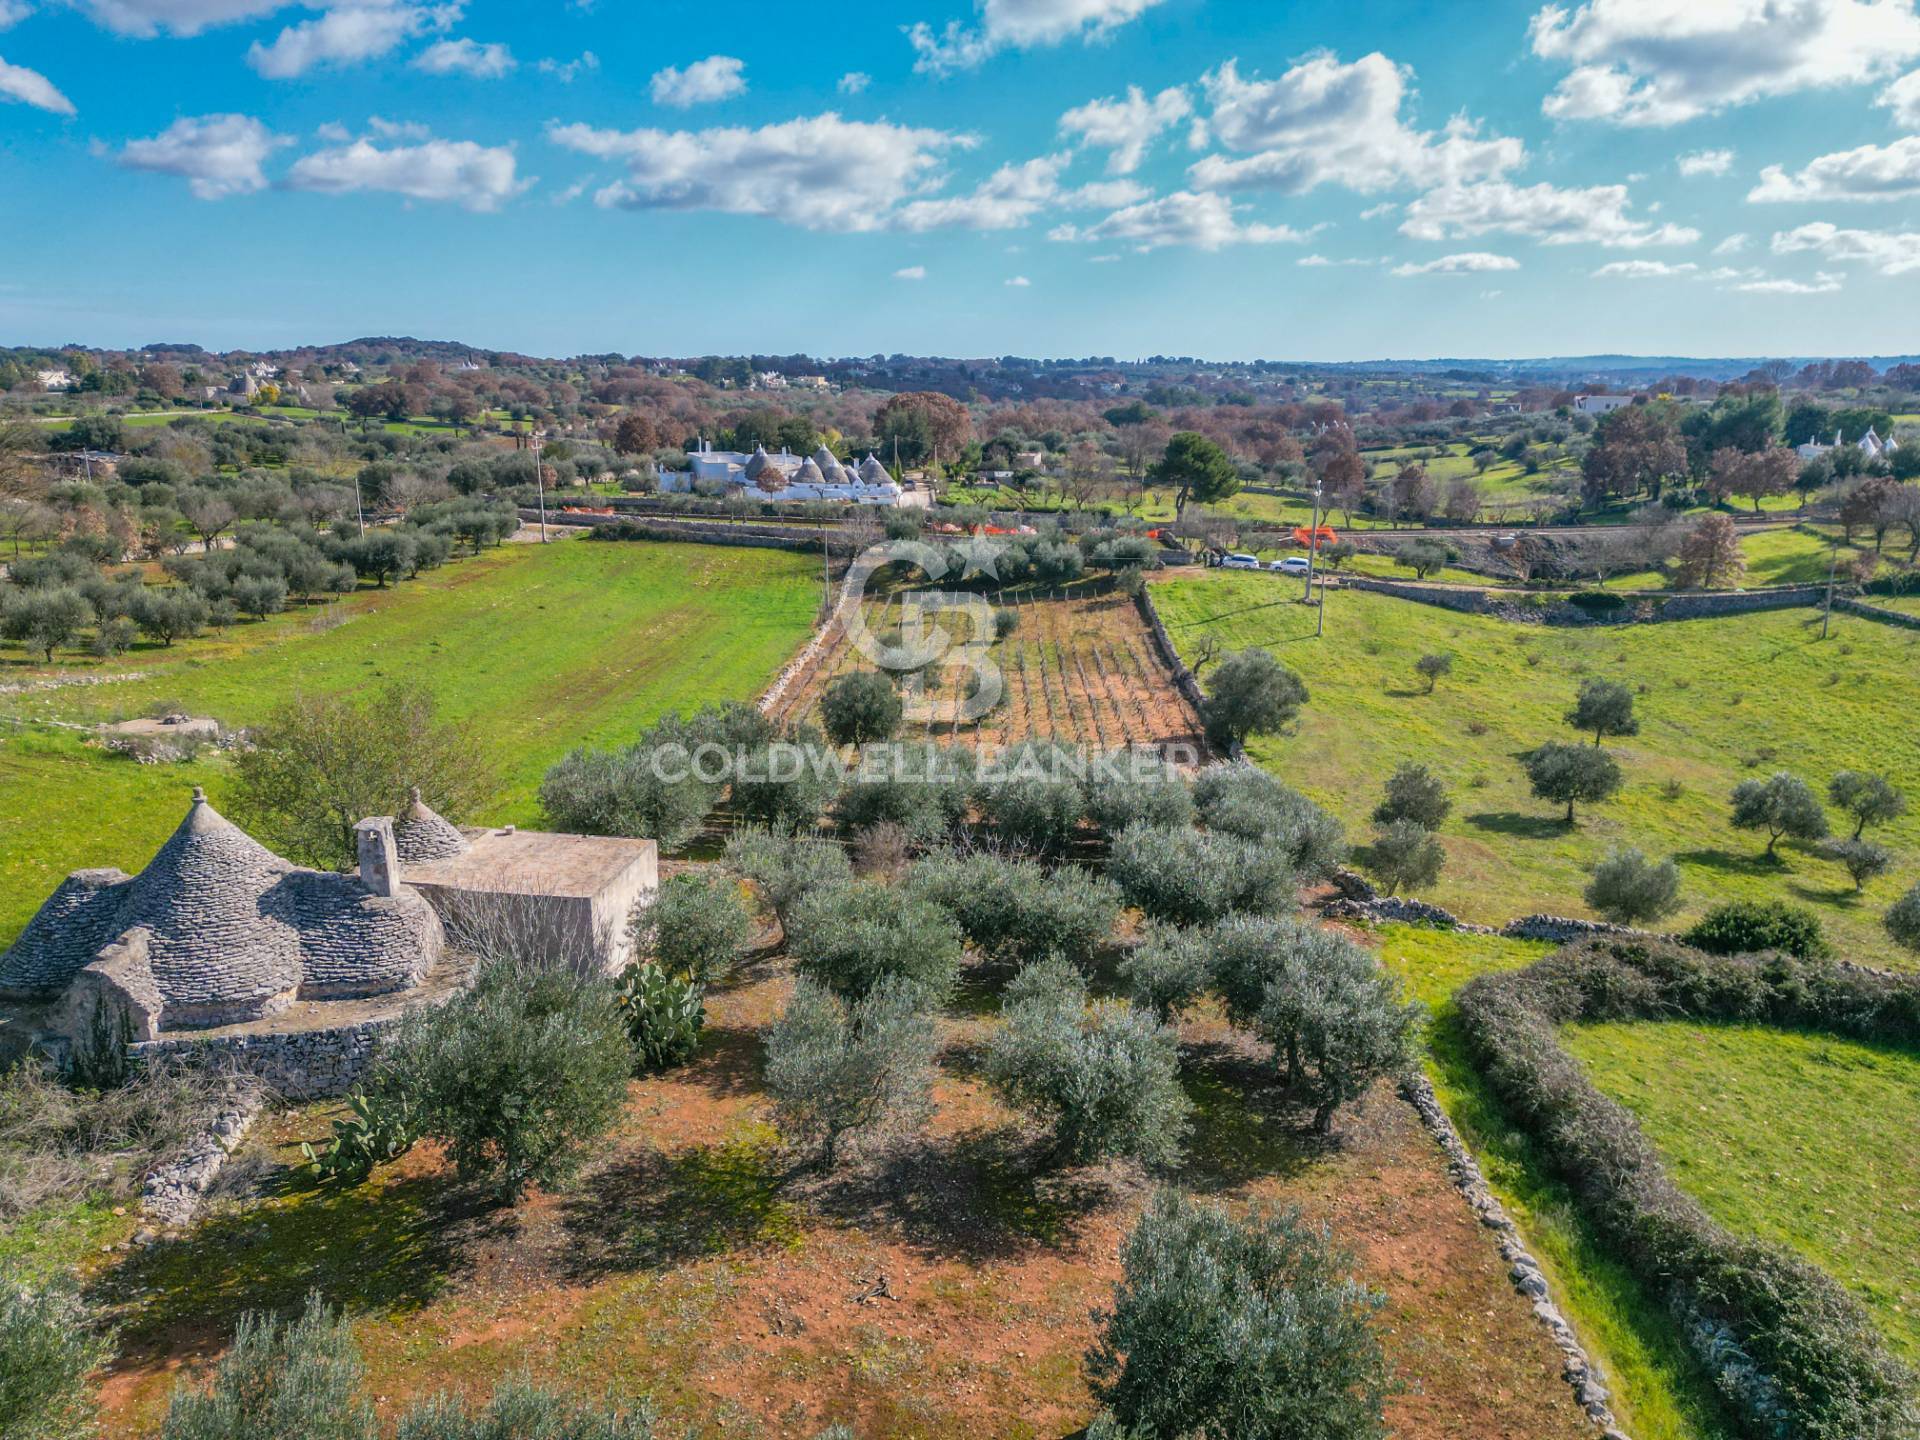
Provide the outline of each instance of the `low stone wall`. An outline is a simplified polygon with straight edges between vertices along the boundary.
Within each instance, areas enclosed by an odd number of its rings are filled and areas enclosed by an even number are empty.
[[[237,1148],[264,1106],[265,1096],[253,1089],[217,1113],[207,1130],[194,1140],[179,1158],[155,1168],[145,1180],[140,1205],[143,1217],[162,1227],[179,1227],[189,1223],[233,1150]]]
[[[1494,590],[1403,581],[1366,576],[1340,575],[1339,588],[1382,594],[1463,613],[1492,615],[1509,621],[1565,626],[1613,625],[1699,619],[1821,604],[1825,596],[1825,585],[1778,587],[1760,590],[1681,594],[1618,592],[1627,602],[1617,611],[1594,613],[1568,602],[1563,592],[1533,590]]]
[[[217,1036],[173,1035],[130,1045],[129,1052],[136,1064],[163,1057],[191,1063],[233,1067],[255,1076],[274,1092],[297,1100],[343,1095],[364,1076],[381,1037],[399,1020],[395,1014],[341,1026],[289,1032],[247,1033]]]
[[[815,666],[830,647],[846,622],[847,613],[858,606],[858,592],[843,584],[840,588],[832,610],[796,657],[785,666],[756,702],[760,713],[777,718],[781,706],[789,696],[804,688]]]
[[[1183,662],[1152,600],[1151,586],[1141,588],[1136,598],[1136,606],[1144,621],[1161,660],[1170,674],[1175,687],[1194,709],[1197,715],[1204,713],[1205,695],[1195,675]],[[1243,750],[1236,741],[1230,758],[1240,759]]]
[[[1911,629],[1920,629],[1920,614],[1891,610],[1876,606],[1867,601],[1837,595],[1833,603],[1834,609],[1880,622]]]
[[[1479,589],[1432,585],[1383,579],[1342,573],[1337,575],[1339,588],[1379,593],[1464,613],[1486,613],[1493,608],[1487,592]]]
[[[1600,921],[1541,914],[1519,917],[1498,927],[1465,922],[1440,906],[1410,898],[1381,896],[1359,892],[1349,883],[1343,894],[1321,906],[1324,918],[1378,924],[1419,924],[1464,933],[1562,944],[1595,936],[1626,936],[1665,939],[1670,937]]]
[[[636,538],[657,541],[775,549],[817,553],[822,549],[823,537],[821,530],[797,527],[674,520],[620,515],[568,514],[559,518],[550,513],[547,522],[599,530],[614,526],[626,527]],[[823,540],[831,551],[850,553],[863,542],[827,528]],[[522,508],[519,513],[523,521],[538,523],[538,511]]]

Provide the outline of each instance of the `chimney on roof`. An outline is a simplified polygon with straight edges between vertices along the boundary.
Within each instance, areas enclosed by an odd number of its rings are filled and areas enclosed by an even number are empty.
[[[392,898],[397,894],[400,882],[400,870],[392,817],[368,817],[355,826],[359,877],[363,885],[377,897]]]

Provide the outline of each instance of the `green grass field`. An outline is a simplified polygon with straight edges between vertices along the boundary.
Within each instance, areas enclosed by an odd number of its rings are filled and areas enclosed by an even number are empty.
[[[253,723],[297,696],[356,692],[406,679],[432,690],[447,717],[474,721],[501,784],[491,820],[526,824],[538,820],[536,785],[549,764],[577,744],[621,741],[665,711],[757,695],[810,633],[818,600],[816,570],[807,557],[772,551],[577,541],[552,546],[508,545],[386,591],[362,591],[341,604],[336,625],[323,612],[301,611],[166,649],[145,645],[116,661],[61,665],[61,673],[124,673],[141,679],[0,697],[0,715],[93,722],[139,714],[161,700],[233,726]],[[183,814],[187,785],[205,780],[219,801],[220,765],[142,766],[84,746],[79,735],[0,726],[0,943],[8,942],[60,878],[81,865],[140,866]],[[37,676],[16,650],[0,651],[0,683]]]
[[[1333,810],[1361,841],[1386,776],[1404,759],[1427,763],[1447,781],[1456,803],[1442,831],[1450,863],[1428,897],[1468,919],[1492,924],[1531,911],[1588,914],[1579,895],[1594,864],[1620,843],[1678,858],[1684,878],[1683,924],[1711,903],[1731,898],[1786,899],[1814,906],[1845,955],[1870,963],[1906,964],[1879,927],[1884,908],[1920,875],[1920,812],[1878,834],[1901,857],[1896,869],[1857,898],[1837,865],[1785,844],[1778,862],[1761,859],[1765,839],[1729,826],[1729,796],[1739,780],[1787,767],[1820,788],[1840,768],[1877,768],[1912,790],[1920,780],[1920,737],[1909,721],[1920,687],[1920,633],[1838,614],[1824,643],[1813,610],[1776,611],[1716,620],[1588,629],[1529,627],[1358,592],[1334,592],[1328,602],[1325,639],[1313,640],[1314,613],[1262,575],[1215,572],[1156,583],[1155,603],[1184,654],[1210,633],[1228,649],[1263,645],[1304,676],[1313,696],[1294,735],[1256,738],[1252,757]],[[1612,742],[1627,781],[1613,801],[1586,809],[1570,830],[1552,806],[1531,797],[1516,755],[1547,739],[1578,739],[1561,720],[1586,675],[1640,686],[1641,734]],[[1455,672],[1429,696],[1411,668],[1422,653],[1451,653]]]
[[[1847,1286],[1870,1308],[1890,1342],[1910,1364],[1920,1360],[1920,1210],[1912,1203],[1920,1185],[1920,1136],[1912,1122],[1920,1103],[1920,1058],[1909,1051],[1820,1035],[1742,1026],[1687,1023],[1628,1023],[1568,1027],[1562,1038],[1604,1092],[1630,1109],[1657,1146],[1676,1181],[1731,1231],[1795,1249]]]

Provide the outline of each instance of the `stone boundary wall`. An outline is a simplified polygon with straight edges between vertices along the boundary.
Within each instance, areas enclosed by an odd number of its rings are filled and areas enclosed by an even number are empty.
[[[1836,595],[1833,604],[1835,610],[1856,615],[1876,621],[1910,629],[1920,629],[1920,614],[1916,614],[1885,609],[1862,600]]]
[[[1447,1157],[1449,1177],[1485,1227],[1495,1232],[1497,1247],[1516,1289],[1528,1299],[1533,1312],[1563,1356],[1563,1375],[1588,1418],[1603,1431],[1604,1440],[1629,1440],[1616,1424],[1610,1405],[1610,1392],[1598,1370],[1553,1299],[1542,1267],[1522,1242],[1517,1227],[1488,1186],[1481,1171],[1423,1075],[1413,1074],[1402,1079],[1400,1090]]]
[[[365,1074],[380,1038],[399,1020],[395,1014],[341,1026],[289,1032],[246,1033],[222,1036],[173,1035],[129,1045],[129,1053],[135,1064],[162,1057],[198,1064],[226,1065],[255,1076],[274,1092],[293,1099],[323,1098],[347,1093]]]
[[[1377,593],[1463,613],[1486,614],[1513,621],[1565,626],[1613,625],[1699,619],[1821,604],[1827,590],[1823,584],[1782,587],[1759,590],[1674,595],[1663,592],[1616,592],[1628,601],[1619,611],[1595,615],[1565,601],[1565,592],[1534,590],[1495,591],[1470,587],[1438,585],[1343,574],[1338,577],[1339,588]],[[1546,602],[1534,610],[1524,600],[1536,595]]]
[[[265,1095],[256,1090],[217,1112],[207,1130],[192,1142],[179,1158],[154,1168],[145,1181],[139,1207],[144,1217],[161,1227],[174,1228],[188,1225],[225,1163],[244,1138],[267,1101]]]
[[[547,524],[599,529],[615,525],[631,526],[645,540],[773,549],[818,553],[823,544],[820,530],[796,527],[674,520],[616,515],[570,514],[558,519],[550,511]],[[825,543],[830,550],[851,553],[862,543],[829,529],[825,533]],[[525,508],[518,511],[523,522],[538,523],[539,511]]]
[[[1193,708],[1197,716],[1204,714],[1205,696],[1194,673],[1184,664],[1153,602],[1150,586],[1141,588],[1136,598],[1136,606],[1146,625],[1160,659],[1170,675],[1175,688]],[[1242,747],[1235,742],[1230,758],[1239,759],[1242,755]]]
[[[786,665],[756,701],[756,709],[770,718],[774,717],[789,695],[804,688],[814,668],[829,649],[844,626],[850,605],[857,607],[856,592],[842,583],[831,611],[798,654]]]
[[[1597,935],[1665,939],[1673,937],[1584,918],[1536,914],[1518,917],[1498,927],[1465,922],[1440,906],[1414,899],[1350,892],[1325,903],[1320,910],[1324,918],[1377,924],[1388,923],[1421,924],[1462,933],[1563,944]],[[1342,887],[1352,887],[1351,878]]]

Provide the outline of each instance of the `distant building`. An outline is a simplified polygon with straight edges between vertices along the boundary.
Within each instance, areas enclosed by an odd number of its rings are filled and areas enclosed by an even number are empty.
[[[64,369],[49,369],[37,372],[36,378],[43,391],[66,391],[72,388],[75,379],[70,372]]]
[[[1591,415],[1602,415],[1634,403],[1631,395],[1605,394],[1578,395],[1573,402],[1576,411]]]
[[[774,455],[759,447],[751,454],[713,450],[707,442],[687,454],[688,470],[662,476],[661,489],[679,493],[709,485],[740,492],[757,491],[767,498],[785,501],[830,500],[878,506],[925,506],[928,502],[925,492],[900,486],[873,454],[857,465],[843,463],[823,445],[812,456],[795,456],[784,450]]]
[[[1900,449],[1898,442],[1891,437],[1881,438],[1874,427],[1870,427],[1853,445],[1869,460],[1888,459]],[[1823,444],[1817,441],[1809,441],[1796,447],[1796,454],[1804,461],[1810,461],[1845,446],[1843,434],[1837,430],[1832,444]]]

